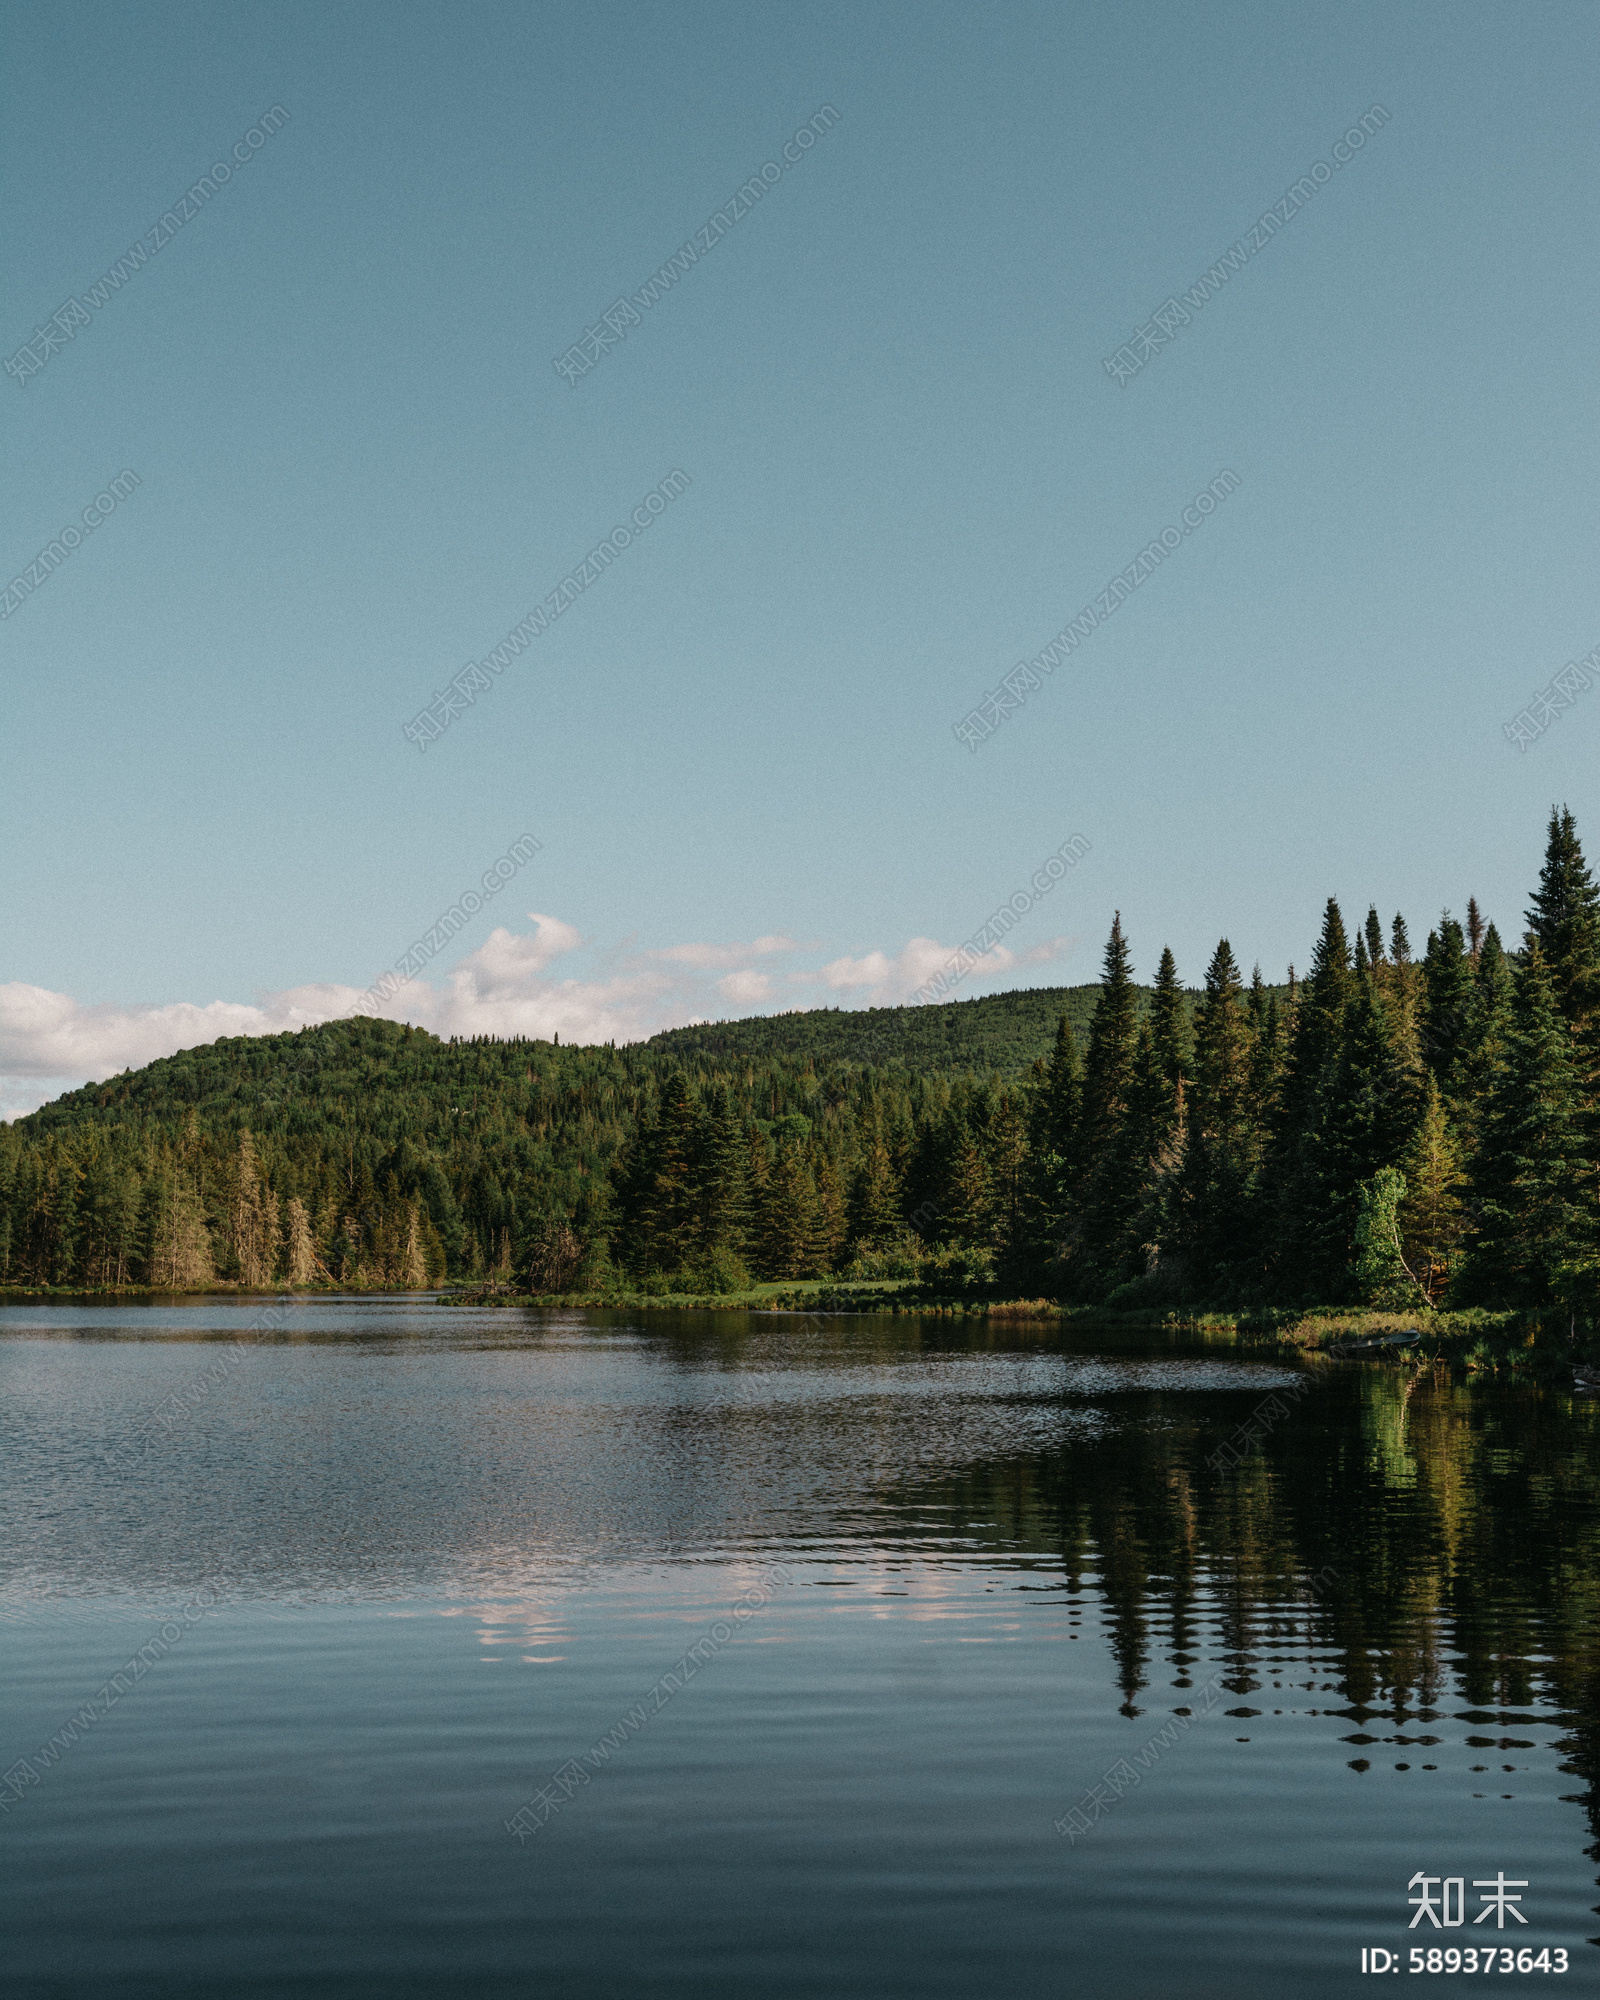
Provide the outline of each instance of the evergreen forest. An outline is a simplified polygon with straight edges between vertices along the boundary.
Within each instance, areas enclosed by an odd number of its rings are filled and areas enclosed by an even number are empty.
[[[1593,1312],[1600,1269],[1600,899],[1569,810],[1552,812],[1543,866],[1513,945],[1468,900],[1462,921],[1445,911],[1416,949],[1403,914],[1351,923],[1330,897],[1304,974],[1270,986],[1220,939],[1198,987],[1186,987],[1169,949],[1141,985],[1119,917],[1112,925],[1099,984],[911,1008],[812,1011],[679,1029],[627,1047],[437,1037],[403,1025],[357,1017],[283,1036],[216,1041],[72,1093],[0,1130],[0,1285],[84,1288],[314,1285],[416,1290],[456,1281],[560,1292],[737,1293],[753,1280],[921,1278],[1079,1304],[1148,1307],[1485,1305]]]

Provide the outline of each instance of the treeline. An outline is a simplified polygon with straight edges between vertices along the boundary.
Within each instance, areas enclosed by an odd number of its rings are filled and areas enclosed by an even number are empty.
[[[846,1147],[800,1122],[743,1144],[737,1102],[672,1077],[650,1103],[613,1172],[611,1210],[569,1230],[549,1277],[582,1269],[605,1229],[609,1255],[638,1280],[716,1280],[746,1268],[771,1277],[913,1269],[930,1247],[1009,1288],[1088,1304],[1454,1303],[1589,1309],[1595,1296],[1600,1096],[1600,902],[1569,811],[1552,814],[1545,862],[1520,946],[1511,952],[1469,897],[1464,925],[1446,912],[1416,955],[1403,915],[1385,925],[1374,907],[1352,936],[1331,897],[1306,977],[1279,994],[1255,974],[1247,987],[1228,939],[1218,943],[1198,996],[1187,995],[1165,950],[1147,1004],[1136,987],[1120,919],[1112,926],[1097,1003],[1082,1038],[1063,1017],[1052,1053],[1021,1083],[956,1081],[938,1105],[869,1089],[856,1098]]]
[[[1150,988],[1137,987],[1120,921],[1113,926],[1099,987],[904,1010],[794,1015],[680,1031],[625,1049],[486,1039],[445,1043],[417,1029],[356,1019],[289,1036],[219,1042],[77,1092],[0,1131],[0,1283],[39,1285],[327,1284],[404,1288],[493,1278],[534,1290],[737,1290],[751,1279],[935,1274],[1078,1302],[1229,1305],[1435,1301],[1587,1310],[1595,1292],[1600,1038],[1600,903],[1569,812],[1556,812],[1522,942],[1509,951],[1469,898],[1464,925],[1446,913],[1415,955],[1404,920],[1369,914],[1352,936],[1332,898],[1306,976],[1280,988],[1245,980],[1227,939],[1217,945],[1202,988],[1187,992],[1167,951]]]

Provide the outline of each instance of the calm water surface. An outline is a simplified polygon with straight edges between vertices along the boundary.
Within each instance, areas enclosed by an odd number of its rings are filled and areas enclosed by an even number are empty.
[[[1492,1974],[1502,1988],[1593,1992],[1600,1960],[1600,1401],[1547,1390],[1465,1387],[1375,1366],[1321,1363],[1241,1465],[1223,1473],[1207,1457],[1300,1369],[1198,1342],[1108,1346],[1104,1337],[934,1320],[483,1312],[395,1300],[316,1299],[263,1319],[253,1302],[0,1308],[0,1743],[6,1992],[19,1996],[446,1995],[1327,1995],[1360,1991],[1362,1947],[1564,1949],[1571,1971]],[[1465,1880],[1465,1924],[1408,1932],[1416,1871]],[[1498,1931],[1475,1883],[1505,1873],[1529,1922]]]

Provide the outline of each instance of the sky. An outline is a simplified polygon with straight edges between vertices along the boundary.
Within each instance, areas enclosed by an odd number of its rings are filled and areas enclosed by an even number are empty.
[[[1115,910],[1146,979],[1164,943],[1196,984],[1219,936],[1272,979],[1308,959],[1325,900],[1406,913],[1414,939],[1470,895],[1515,939],[1556,801],[1594,842],[1600,693],[1543,693],[1596,647],[1597,10],[1582,4],[980,5],[93,5],[5,7],[0,113],[0,1116],[188,1044],[371,1009],[448,1033],[629,1040],[684,1020],[926,997],[1091,981]],[[1004,680],[1098,600],[1092,631],[998,705]],[[951,958],[1008,904],[1015,924],[965,972]],[[533,612],[559,608],[499,669],[481,664]]]

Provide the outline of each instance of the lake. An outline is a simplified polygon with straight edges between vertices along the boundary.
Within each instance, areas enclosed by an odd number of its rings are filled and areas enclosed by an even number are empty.
[[[1600,1399],[1360,1364],[1286,1361],[1195,1336],[1125,1340],[1021,1321],[447,1309],[407,1298],[12,1305],[0,1310],[0,1592],[6,1989],[11,1996],[278,1995],[1340,1995],[1417,1947],[1526,1986],[1592,1991],[1600,1958]]]

